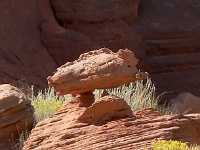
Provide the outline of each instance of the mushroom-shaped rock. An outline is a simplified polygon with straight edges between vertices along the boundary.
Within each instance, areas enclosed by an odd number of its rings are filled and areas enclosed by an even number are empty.
[[[115,53],[110,50],[106,48],[102,48],[102,49],[90,51],[81,55],[78,59],[73,62],[69,62],[65,64],[58,68],[56,73],[52,76],[48,76],[48,84],[56,89],[58,95],[73,94],[78,94],[92,91],[95,89],[103,89],[117,87],[126,83],[133,82],[137,80],[144,79],[148,76],[148,73],[139,72],[136,66],[138,64],[138,60],[132,51],[125,49],[126,50],[121,49]]]
[[[108,121],[116,119],[124,118],[129,117],[133,118],[134,117],[133,114],[132,110],[131,110],[129,105],[122,99],[118,97],[108,95],[110,96],[105,96],[103,97],[99,100],[94,103],[84,111],[78,119],[80,122],[91,123],[99,122]]]

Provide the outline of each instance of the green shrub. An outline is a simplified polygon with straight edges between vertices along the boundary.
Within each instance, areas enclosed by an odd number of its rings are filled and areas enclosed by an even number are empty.
[[[36,94],[38,95],[33,95],[33,86],[32,88],[27,90],[29,90],[28,94],[32,100],[32,105],[34,108],[35,120],[35,124],[36,124],[40,121],[50,116],[54,113],[56,112],[64,106],[68,101],[71,97],[71,95],[67,95],[62,97],[57,96],[54,89],[49,87],[47,90],[46,88],[44,92],[40,91]],[[26,130],[20,134],[18,135],[20,136],[17,143],[13,140],[10,141],[12,148],[16,150],[22,150],[23,148],[24,143],[28,138],[31,133],[31,132],[28,131]],[[31,92],[29,91],[31,90]]]
[[[35,112],[36,123],[50,116],[57,111],[63,107],[65,103],[69,100],[71,96],[69,95],[65,95],[67,96],[60,97],[55,94],[55,90],[53,88],[49,88],[44,91],[45,92],[39,91],[36,96],[33,96],[32,104],[34,108]]]
[[[174,110],[176,109],[168,106],[170,105],[158,105],[161,97],[163,95],[156,95],[156,90],[155,86],[152,82],[150,78],[145,79],[147,80],[142,80],[131,83],[124,85],[121,86],[117,88],[107,89],[107,90],[110,95],[114,95],[124,99],[130,106],[133,111],[141,110],[144,109],[149,108],[153,108],[159,111],[161,115],[162,114],[172,114],[173,112],[177,112]],[[95,93],[95,99],[99,99],[101,96],[103,92],[103,90],[95,90],[94,95]]]
[[[164,140],[159,140],[155,142],[152,142],[152,146],[151,150],[200,150],[198,147],[190,147],[185,143],[179,141],[171,140],[168,141]],[[146,150],[148,150],[147,148]]]

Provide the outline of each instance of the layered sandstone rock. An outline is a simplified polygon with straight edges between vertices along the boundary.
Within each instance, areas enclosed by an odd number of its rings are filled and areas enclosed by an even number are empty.
[[[119,50],[116,54],[110,50],[106,48],[101,48],[103,49],[91,51],[87,53],[81,54],[79,58],[73,62],[69,62],[62,66],[58,68],[56,73],[52,76],[48,76],[48,82],[50,86],[54,87],[59,95],[70,94],[77,94],[92,91],[96,89],[103,89],[117,87],[124,84],[138,80],[145,79],[148,75],[148,73],[139,72],[136,66],[138,64],[138,60],[135,56],[133,52],[129,50]]]
[[[127,149],[142,150],[146,147],[150,146],[151,142],[160,139],[173,139],[182,141],[191,144],[195,143],[200,144],[199,132],[200,128],[200,114],[194,114],[183,116],[178,116],[174,115],[170,116],[165,116],[151,115],[157,113],[149,109],[143,112],[141,111],[137,113],[137,120],[134,116],[130,115],[130,110],[124,102],[118,98],[107,96],[94,103],[91,107],[79,107],[79,101],[76,97],[61,110],[49,118],[39,122],[29,138],[25,143],[24,150],[35,150],[46,149],[50,150],[57,149],[87,150],[91,149],[95,150],[102,149],[121,149],[125,150]]]
[[[12,143],[12,142],[16,142],[17,143],[16,139],[19,138],[20,134],[24,131],[24,132],[29,131],[32,129],[34,121],[33,110],[31,105],[31,101],[28,99],[26,95],[21,92],[16,88],[8,84],[3,84],[5,85],[0,85],[0,149],[3,150],[7,150],[11,149]]]

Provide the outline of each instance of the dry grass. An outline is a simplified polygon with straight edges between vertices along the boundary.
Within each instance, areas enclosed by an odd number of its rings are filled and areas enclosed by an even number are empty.
[[[32,100],[32,104],[34,108],[35,121],[35,125],[36,124],[40,121],[50,116],[56,112],[60,109],[68,102],[71,97],[70,95],[65,95],[67,96],[60,97],[55,94],[55,90],[53,88],[49,88],[44,91],[40,91],[35,95],[29,93],[29,95]],[[17,144],[13,139],[11,142],[12,148],[16,150],[22,150],[23,148],[24,143],[28,138],[31,133],[31,132],[28,131],[26,129],[25,131],[20,134],[19,133],[19,138]],[[31,90],[29,89],[29,91],[33,91]]]
[[[166,104],[164,105],[159,105],[159,102],[162,96],[163,95],[156,95],[156,90],[155,86],[149,77],[145,80],[137,81],[133,83],[128,83],[130,84],[123,85],[117,88],[107,89],[107,90],[110,95],[114,95],[124,99],[129,105],[133,111],[136,111],[148,108],[153,108],[157,110],[163,115],[167,114],[171,114],[176,113],[176,108],[174,107],[172,107]],[[103,90],[97,90],[93,93],[95,93],[95,98],[98,99],[100,98],[102,93],[103,93]]]

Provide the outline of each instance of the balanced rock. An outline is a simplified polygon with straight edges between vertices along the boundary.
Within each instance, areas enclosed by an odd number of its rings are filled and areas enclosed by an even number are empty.
[[[29,131],[32,129],[34,121],[33,108],[32,110],[31,102],[27,97],[26,95],[22,93],[19,89],[8,84],[2,84],[4,85],[0,85],[0,149],[3,150],[7,150],[11,149],[11,143],[14,142],[18,142],[16,141],[15,141],[20,135],[23,131]],[[8,141],[10,140],[11,142]]]
[[[78,119],[79,121],[83,122],[92,123],[109,121],[115,119],[127,117],[133,117],[133,113],[129,106],[123,99],[113,96],[104,96],[99,100],[94,103],[84,111]]]
[[[106,48],[101,49],[92,51],[82,54],[78,59],[73,62],[69,62],[62,66],[58,68],[56,73],[52,76],[48,76],[48,84],[56,89],[57,94],[61,95],[68,94],[77,94],[92,91],[96,89],[103,89],[117,87],[124,84],[138,80],[144,79],[149,75],[145,72],[139,72],[136,66],[138,64],[138,60],[135,56],[133,52],[129,50],[124,50],[120,49],[119,51],[115,53],[110,50]]]

